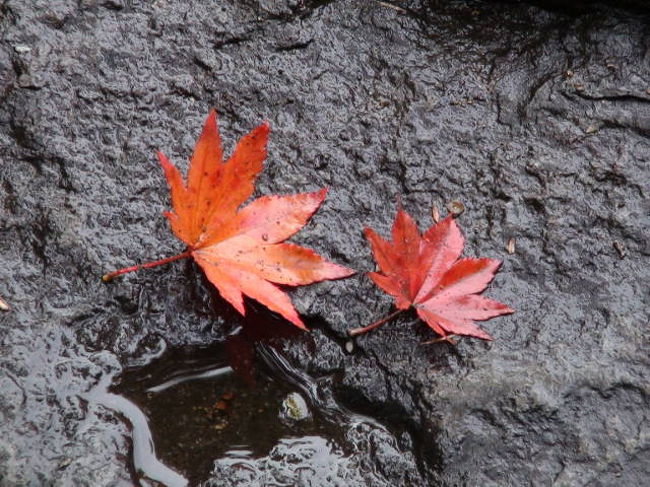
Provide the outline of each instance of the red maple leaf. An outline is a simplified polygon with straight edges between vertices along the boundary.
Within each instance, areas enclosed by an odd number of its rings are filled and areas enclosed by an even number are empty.
[[[119,270],[105,275],[102,280],[107,281],[118,275],[144,268],[152,267],[191,256],[200,266],[224,299],[231,303],[241,314],[245,314],[243,295],[253,298],[300,328],[306,328],[287,295],[276,284],[292,286],[304,285],[324,280],[341,278],[351,275],[355,271],[327,261],[311,250],[294,244],[283,242],[302,228],[324,200],[327,190],[284,196],[264,196],[239,209],[242,204],[253,194],[255,178],[263,169],[270,124],[264,123],[242,138],[228,161],[224,163],[220,136],[217,128],[216,113],[213,109],[208,116],[191,160],[186,184],[178,170],[162,153],[158,155],[171,191],[173,211],[165,213],[176,236],[188,245],[188,250],[181,254],[165,259]]]
[[[386,241],[370,228],[365,228],[365,234],[370,244],[380,272],[372,272],[368,274],[375,284],[394,297],[397,310],[386,318],[365,327],[351,330],[350,334],[354,336],[382,325],[401,311],[414,307],[419,317],[427,323],[433,330],[444,338],[450,334],[471,336],[491,341],[492,337],[476,325],[475,321],[487,320],[496,316],[514,312],[503,304],[480,295],[493,278],[502,262],[486,258],[460,258],[464,245],[464,239],[452,215],[433,225],[421,236],[415,221],[400,207],[392,229],[392,242]]]

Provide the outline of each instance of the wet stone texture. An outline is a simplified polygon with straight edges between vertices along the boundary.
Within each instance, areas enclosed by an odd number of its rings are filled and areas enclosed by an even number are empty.
[[[644,13],[594,4],[576,11],[545,10],[540,4],[463,2],[395,2],[394,8],[380,2],[264,0],[254,1],[2,0],[0,10],[0,294],[13,308],[0,316],[0,485],[133,485],[129,424],[119,415],[86,396],[102,379],[142,364],[164,348],[212,344],[237,329],[241,320],[209,287],[196,266],[186,261],[101,284],[101,273],[140,260],[169,256],[182,250],[160,213],[170,202],[153,150],[160,148],[183,169],[208,108],[217,107],[226,147],[265,118],[272,124],[270,154],[257,190],[261,194],[331,189],[324,207],[296,239],[342,264],[366,271],[374,266],[360,230],[367,224],[386,234],[394,215],[397,194],[422,226],[431,224],[431,208],[459,199],[467,209],[458,219],[467,239],[466,254],[504,259],[503,267],[488,294],[518,311],[484,325],[496,341],[463,340],[457,345],[419,345],[434,334],[409,314],[355,341],[351,354],[345,349],[346,329],[369,323],[389,312],[392,303],[363,276],[296,290],[292,299],[314,331],[308,339],[284,340],[281,351],[292,365],[325,383],[340,405],[379,420],[391,434],[348,429],[339,447],[308,436],[297,447],[287,438],[234,475],[229,460],[217,458],[205,485],[219,485],[225,475],[236,485],[264,485],[272,480],[300,485],[630,485],[643,485],[650,476],[649,364],[650,248],[650,34]],[[515,253],[505,251],[508,240],[515,239]]]

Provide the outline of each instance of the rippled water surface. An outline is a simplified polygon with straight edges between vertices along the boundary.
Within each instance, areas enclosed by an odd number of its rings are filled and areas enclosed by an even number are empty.
[[[293,366],[269,344],[247,342],[243,335],[233,335],[225,341],[211,345],[168,349],[144,366],[128,369],[115,378],[108,390],[101,391],[103,384],[90,394],[91,400],[118,413],[131,427],[131,460],[134,478],[144,486],[151,479],[170,487],[189,485],[244,485],[248,482],[271,482],[275,485],[344,485],[348,482],[362,483],[372,478],[381,483],[381,475],[374,472],[377,465],[354,457],[362,451],[365,456],[368,440],[395,445],[392,434],[375,420],[349,412],[333,399],[327,377],[318,382]],[[228,356],[250,353],[251,360],[240,362],[233,369]]]
[[[268,371],[251,371],[248,380],[238,375],[228,364],[225,345],[220,343],[213,346],[170,350],[144,367],[126,371],[117,380],[117,385],[111,388],[113,393],[123,396],[137,406],[145,416],[159,460],[186,477],[193,484],[206,479],[213,468],[215,459],[231,463],[266,456],[280,440],[291,451],[291,445],[320,438],[325,444],[341,434],[334,425],[324,422],[318,413],[300,421],[282,419],[282,406],[289,393],[296,391],[292,384],[270,379]],[[149,468],[145,465],[136,465],[136,470]],[[146,428],[142,423],[135,427]]]

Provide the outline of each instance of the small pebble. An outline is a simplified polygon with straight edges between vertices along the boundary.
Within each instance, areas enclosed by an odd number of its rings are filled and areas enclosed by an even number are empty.
[[[510,254],[514,254],[516,249],[515,242],[515,238],[510,238],[507,243],[506,249],[509,255]]]
[[[347,353],[352,353],[354,349],[354,345],[352,340],[350,340],[345,343],[345,349]]]
[[[585,129],[585,133],[588,134],[592,134],[597,132],[598,130],[597,126],[591,125]]]
[[[461,215],[465,210],[465,206],[462,202],[458,201],[455,200],[448,203],[447,203],[446,207],[449,212],[455,217]]]
[[[31,49],[29,46],[21,45],[15,45],[14,48],[15,52],[19,54],[23,54],[28,53],[32,50]]]
[[[10,310],[10,306],[1,298],[0,299],[0,310],[4,311],[8,311]]]
[[[301,395],[293,391],[292,393],[288,394],[282,403],[280,415],[281,418],[290,421],[295,422],[303,420],[309,417],[310,415],[309,409],[305,400]]]

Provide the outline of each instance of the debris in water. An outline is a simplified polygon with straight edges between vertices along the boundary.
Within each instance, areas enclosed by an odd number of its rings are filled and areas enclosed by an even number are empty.
[[[8,311],[10,310],[10,306],[1,298],[0,299],[0,310],[4,311]]]
[[[306,419],[310,416],[309,410],[306,402],[302,396],[295,392],[288,394],[282,403],[280,415],[281,418],[293,422],[297,422]]]
[[[515,238],[513,237],[508,240],[506,248],[508,254],[514,254],[516,249],[515,240]]]

